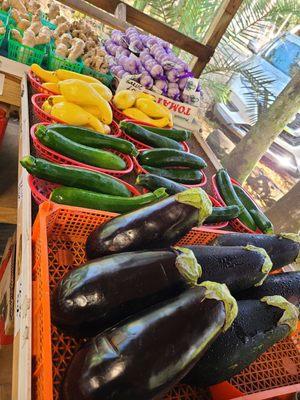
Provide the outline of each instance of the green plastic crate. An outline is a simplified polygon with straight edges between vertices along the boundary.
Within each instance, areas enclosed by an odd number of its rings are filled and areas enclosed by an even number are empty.
[[[110,88],[114,79],[114,75],[113,75],[109,72],[108,74],[104,74],[97,71],[93,69],[88,67],[83,64],[83,66],[82,73],[86,75],[92,76],[94,77],[100,81],[105,85]]]
[[[55,30],[57,27],[58,26],[50,22],[47,16],[47,14],[43,13],[42,12],[41,21],[42,25],[43,25],[47,27],[52,30]]]
[[[81,60],[76,61],[74,62],[69,60],[65,58],[60,57],[55,54],[54,47],[50,46],[50,49],[47,64],[47,69],[53,71],[59,69],[63,69],[81,73],[83,66],[83,64]]]
[[[41,65],[45,56],[46,52],[46,45],[40,45],[33,48],[28,46],[23,45],[11,37],[11,32],[9,32],[8,41],[8,58],[19,62],[24,64],[31,65],[34,63]]]

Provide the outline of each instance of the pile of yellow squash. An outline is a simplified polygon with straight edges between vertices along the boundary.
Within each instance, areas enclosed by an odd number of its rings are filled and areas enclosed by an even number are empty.
[[[109,88],[93,77],[62,69],[54,71],[48,71],[35,64],[31,65],[32,72],[40,78],[43,82],[42,86],[56,94],[48,98],[42,105],[42,109],[54,117],[59,119],[65,123],[70,125],[87,126],[92,128],[99,133],[109,133],[110,129],[109,125],[112,123],[113,115],[109,102],[112,98],[112,93]]]
[[[154,126],[163,128],[164,127],[172,127],[173,123],[172,114],[168,108],[161,104],[156,103],[156,98],[146,93],[133,91],[129,90],[122,90],[117,92],[113,99],[113,105],[120,110],[129,118],[154,125]]]

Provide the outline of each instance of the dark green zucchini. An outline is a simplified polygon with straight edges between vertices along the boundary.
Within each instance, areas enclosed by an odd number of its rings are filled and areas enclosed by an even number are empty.
[[[138,156],[138,152],[133,143],[125,140],[108,135],[97,133],[90,129],[84,127],[65,125],[56,124],[54,125],[41,125],[38,127],[38,131],[45,132],[52,130],[58,133],[74,142],[85,145],[90,147],[99,148],[106,148],[114,149],[122,153],[127,154],[134,156]]]
[[[210,386],[229,379],[240,372],[248,366],[273,345],[284,338],[297,328],[298,316],[298,311],[296,307],[280,296],[272,296],[257,300],[246,300],[238,301],[238,315],[230,329],[218,337],[204,356],[195,366],[187,376],[186,381],[202,387]]]
[[[272,263],[268,255],[265,250],[254,246],[237,247],[203,246],[191,245],[193,246],[182,246],[193,252],[202,270],[199,281],[211,280],[221,283],[225,283],[231,292],[234,293],[244,290],[256,285],[260,285],[267,278],[268,274],[272,267]]]
[[[274,232],[274,228],[272,223],[269,219],[262,211],[258,210],[250,210],[249,212],[257,226],[263,233],[268,234],[273,234]]]
[[[300,251],[300,239],[299,235],[290,233],[284,233],[276,235],[256,234],[234,233],[227,233],[229,234],[220,235],[214,240],[213,244],[223,246],[244,246],[251,245],[264,248],[270,257],[273,264],[272,271],[283,267],[299,259]]]
[[[201,183],[203,176],[202,172],[200,170],[184,169],[165,169],[152,167],[147,165],[148,166],[144,166],[145,170],[153,174],[172,180],[178,183],[187,184],[192,185]]]
[[[213,207],[213,211],[211,215],[206,219],[205,223],[216,223],[220,222],[229,221],[233,219],[238,217],[240,214],[240,210],[239,206],[235,205],[230,205],[232,206],[222,207]]]
[[[261,286],[242,291],[236,294],[236,299],[259,299],[265,296],[279,295],[283,297],[290,302],[299,307],[300,301],[300,271],[294,271],[292,272],[288,272],[276,274],[269,275]]]
[[[117,400],[151,400],[160,398],[191,369],[194,364],[199,361],[216,337],[230,326],[236,315],[236,302],[227,289],[216,283],[207,282],[205,286],[200,286],[186,291],[173,299],[157,304],[105,331],[89,341],[75,354],[67,371],[63,385],[63,400],[90,400],[94,399]]]
[[[152,132],[143,127],[130,122],[125,121],[121,121],[120,128],[129,136],[145,144],[155,148],[166,148],[173,149],[182,150],[182,145],[172,139],[167,138]]]
[[[122,253],[95,260],[71,271],[59,282],[52,295],[51,310],[52,322],[64,332],[77,337],[90,337],[114,325],[120,321],[161,301],[174,297],[190,287],[196,287],[199,276],[200,270],[192,251],[188,254],[172,249],[157,251],[141,251]],[[76,301],[79,297],[86,298],[85,302]]]
[[[59,184],[93,191],[110,195],[125,197],[131,197],[131,193],[123,183],[108,175],[84,169],[79,167],[65,166],[52,163],[43,159],[32,157],[34,156],[25,156],[20,162],[23,167],[33,176],[55,183]]]
[[[144,126],[145,129],[149,131],[153,132],[162,136],[167,137],[174,140],[178,142],[181,142],[186,141],[191,138],[192,135],[192,131],[188,130],[180,129],[168,129],[160,128],[156,127]]]
[[[211,214],[212,210],[211,202],[207,194],[201,188],[194,188],[175,195],[151,205],[125,215],[117,217],[100,226],[89,235],[86,245],[86,254],[89,259],[126,251],[164,248],[176,243],[180,239],[195,226],[201,225],[206,218]]]
[[[46,131],[36,131],[36,136],[41,143],[59,153],[66,156],[89,165],[112,170],[123,170],[127,167],[125,161],[114,153],[89,147],[72,141],[71,140],[52,130]]]
[[[274,229],[272,224],[271,222],[267,217],[259,208],[256,204],[251,198],[244,190],[241,186],[233,184],[234,189],[237,195],[243,204],[249,212],[254,221],[257,226],[263,233],[270,234],[274,233]]]
[[[126,213],[135,210],[164,198],[168,197],[164,188],[157,189],[156,191],[147,193],[143,195],[126,198],[127,197],[114,196],[76,188],[60,186],[52,191],[50,198],[50,200],[56,203],[74,206],[119,213]]]
[[[186,190],[186,187],[171,180],[157,175],[151,174],[141,174],[139,175],[138,175],[136,180],[136,184],[141,186],[146,189],[152,191],[158,189],[156,188],[164,187],[169,195],[172,195]]]
[[[250,214],[237,195],[234,189],[229,176],[225,169],[220,169],[216,175],[216,181],[219,192],[222,198],[227,206],[232,205],[238,205],[241,210],[239,217],[240,221],[244,223],[248,228],[254,231],[257,229],[256,225],[253,220]]]
[[[162,148],[160,149],[156,149],[146,150],[140,153],[138,157],[139,162],[143,165],[155,167],[185,167],[193,169],[201,169],[207,167],[206,162],[200,157],[196,155],[179,150],[167,149]]]

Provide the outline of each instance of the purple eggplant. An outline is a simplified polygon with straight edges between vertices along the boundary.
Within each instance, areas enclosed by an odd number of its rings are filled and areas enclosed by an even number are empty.
[[[110,256],[95,260],[73,270],[62,279],[54,290],[52,297],[52,322],[63,331],[73,336],[83,337],[94,336],[98,333],[133,314],[159,302],[175,296],[188,288],[196,285],[199,277],[200,268],[192,252],[182,252],[178,250],[172,249],[159,251],[142,251],[123,253]]]
[[[226,284],[231,292],[234,293],[247,289],[253,286],[257,286],[261,285],[268,275],[272,267],[272,263],[269,256],[264,249],[249,245],[247,246],[234,246],[230,247],[214,246],[197,246],[184,246],[193,252],[201,268],[201,281],[210,280]]]
[[[272,270],[276,270],[281,268],[300,259],[300,237],[298,234],[288,233],[276,234],[278,235],[258,234],[231,233],[229,234],[221,235],[214,241],[214,245],[227,246],[241,246],[252,245],[263,248],[266,250],[270,257],[273,264]]]
[[[237,314],[237,307],[235,299],[231,296],[226,286],[210,282],[205,282],[200,286],[186,291],[175,298],[158,304],[102,333],[89,341],[84,346],[74,357],[66,374],[63,387],[63,400],[148,400],[157,399],[184,376],[202,356],[206,350],[222,330],[228,330]]]
[[[182,192],[149,206],[145,207],[133,212],[117,217],[110,221],[100,226],[89,235],[86,245],[86,252],[89,259],[97,258],[106,255],[128,251],[165,248],[175,243],[180,239],[194,227],[200,225],[212,212],[212,207],[211,202],[207,194],[200,188],[194,188]]]
[[[298,306],[300,305],[300,271],[295,271],[293,272],[289,272],[271,275],[267,277],[267,278],[261,286],[242,291],[237,294],[237,299],[259,299],[262,297],[266,296],[281,295],[290,302]]]
[[[185,379],[186,382],[203,387],[210,386],[229,379],[240,372],[247,367],[269,348],[277,342],[289,335],[297,326],[299,313],[297,308],[281,296],[271,296],[265,297],[260,300],[246,300],[238,301],[238,315],[230,328],[222,335],[220,335],[203,357],[195,366]]]

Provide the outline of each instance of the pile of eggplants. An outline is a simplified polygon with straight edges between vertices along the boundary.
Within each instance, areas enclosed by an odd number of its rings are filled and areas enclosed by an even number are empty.
[[[153,400],[159,398],[176,383],[185,377],[187,382],[200,386],[206,386],[228,379],[245,368],[272,345],[292,332],[297,324],[299,314],[295,305],[299,304],[299,272],[274,275],[268,275],[271,270],[278,269],[299,257],[300,243],[297,235],[262,235],[226,234],[216,239],[212,246],[174,246],[192,228],[204,221],[213,210],[210,201],[203,189],[197,188],[184,191],[150,206],[116,218],[100,226],[89,235],[86,246],[89,261],[84,265],[69,272],[59,283],[52,293],[51,304],[52,321],[63,333],[87,340],[71,361],[63,383],[63,400],[101,400]]]

